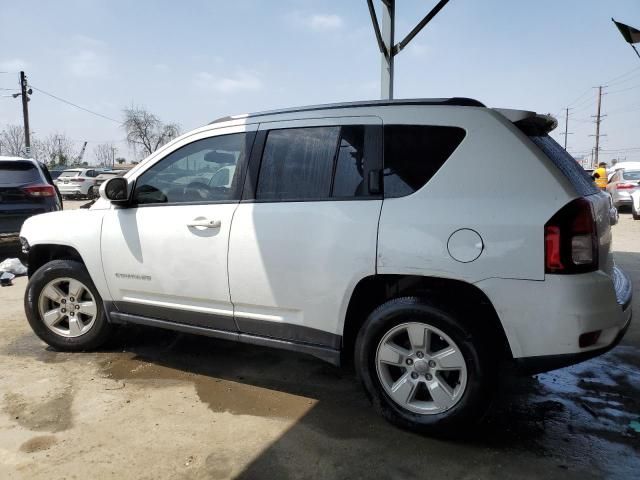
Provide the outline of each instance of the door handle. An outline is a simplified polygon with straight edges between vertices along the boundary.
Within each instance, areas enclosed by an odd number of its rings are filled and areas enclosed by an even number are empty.
[[[221,224],[221,220],[212,220],[204,218],[199,217],[186,224],[189,227],[199,228],[197,227],[205,228],[220,228]]]

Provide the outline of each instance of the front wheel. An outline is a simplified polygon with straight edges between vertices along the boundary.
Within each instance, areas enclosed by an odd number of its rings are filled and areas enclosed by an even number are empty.
[[[59,350],[78,351],[95,349],[105,343],[111,335],[112,327],[108,322],[104,310],[102,300],[84,265],[73,260],[54,260],[39,268],[30,279],[26,289],[24,303],[26,315],[29,323],[36,335],[51,346]]]
[[[403,428],[422,433],[454,435],[473,424],[483,416],[490,402],[497,376],[492,358],[481,337],[466,326],[456,315],[416,297],[406,297],[388,301],[373,312],[360,331],[356,342],[355,365],[359,376],[375,408],[389,421]]]

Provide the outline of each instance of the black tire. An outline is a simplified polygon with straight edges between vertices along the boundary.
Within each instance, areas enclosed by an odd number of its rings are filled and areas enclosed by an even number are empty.
[[[102,300],[85,267],[82,263],[71,260],[55,260],[47,263],[37,270],[30,279],[25,293],[24,302],[25,312],[29,323],[35,334],[54,349],[65,351],[80,351],[93,350],[105,344],[110,338],[114,328],[107,320]],[[94,297],[97,309],[96,318],[92,327],[85,333],[77,337],[65,337],[54,332],[45,325],[39,312],[38,301],[41,291],[50,281],[64,277],[75,279],[83,283]]]
[[[405,297],[388,301],[372,312],[358,334],[355,350],[355,368],[375,409],[390,422],[402,428],[424,434],[451,436],[458,436],[468,432],[485,414],[494,394],[497,377],[496,363],[486,341],[484,341],[480,332],[473,332],[458,319],[462,316],[453,314],[450,308],[437,306],[424,299],[413,297]],[[378,345],[385,334],[398,325],[409,321],[425,323],[437,328],[450,337],[459,348],[465,361],[467,369],[467,384],[462,396],[454,406],[442,413],[426,414],[415,413],[400,406],[385,392],[377,373],[375,359]]]

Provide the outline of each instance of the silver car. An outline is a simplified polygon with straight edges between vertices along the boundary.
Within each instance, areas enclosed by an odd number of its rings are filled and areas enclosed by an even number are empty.
[[[606,188],[608,193],[611,195],[613,203],[616,208],[623,206],[630,206],[632,202],[631,194],[640,188],[640,170],[617,170],[611,178]]]

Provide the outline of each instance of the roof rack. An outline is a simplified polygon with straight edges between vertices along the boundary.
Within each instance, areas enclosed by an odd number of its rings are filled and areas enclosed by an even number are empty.
[[[229,121],[242,118],[249,118],[276,114],[302,112],[321,110],[351,108],[373,106],[421,105],[441,105],[458,106],[485,107],[485,105],[474,99],[462,97],[452,97],[450,98],[432,98],[410,99],[380,100],[373,100],[325,104],[290,108],[274,110],[245,114],[221,117],[211,122],[211,124]]]

